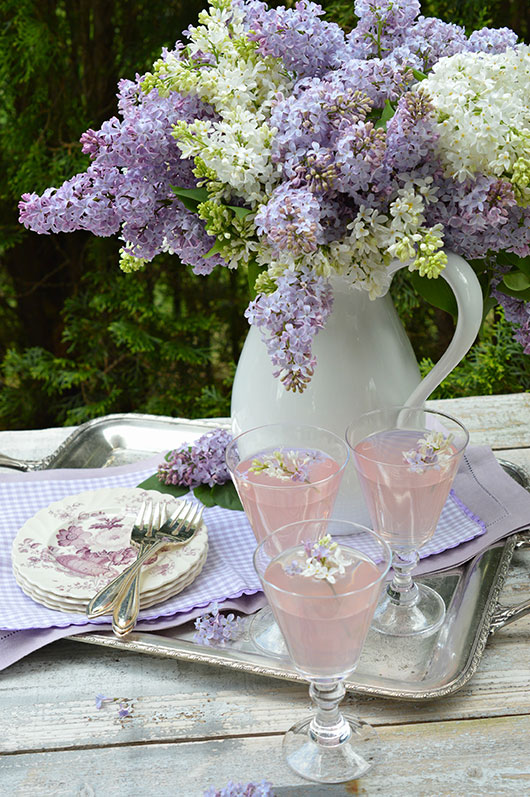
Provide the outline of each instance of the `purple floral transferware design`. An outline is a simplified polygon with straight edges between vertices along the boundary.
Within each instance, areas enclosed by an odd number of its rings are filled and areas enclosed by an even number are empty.
[[[137,557],[137,551],[130,543],[130,533],[139,508],[147,494],[155,501],[166,503],[168,513],[173,512],[179,502],[157,492],[149,492],[139,489],[103,489],[80,494],[73,502],[71,498],[53,504],[30,519],[20,531],[13,544],[13,566],[19,581],[33,586],[38,590],[79,600],[87,599],[126,568]],[[179,549],[178,556],[173,555],[170,546],[161,549],[143,566],[142,591],[157,591],[166,585],[180,579],[202,559],[207,548],[207,533],[204,526],[189,544]]]

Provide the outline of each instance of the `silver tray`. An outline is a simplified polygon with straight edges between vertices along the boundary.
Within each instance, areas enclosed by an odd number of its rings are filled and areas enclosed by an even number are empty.
[[[524,535],[516,535],[493,545],[481,555],[462,566],[420,580],[438,590],[446,602],[447,612],[443,627],[437,635],[404,643],[370,631],[357,669],[344,684],[350,690],[371,695],[402,699],[430,699],[454,692],[462,687],[476,671],[489,635],[498,628],[530,612],[530,602],[513,609],[504,609],[498,605],[498,598],[506,577],[515,547],[528,541]],[[38,463],[1,462],[25,469],[109,467],[130,463],[179,446],[198,437],[210,428],[229,425],[228,419],[189,420],[135,414],[105,416],[80,426],[51,456]],[[76,641],[163,657],[206,663],[261,675],[303,681],[287,659],[270,657],[258,651],[245,632],[239,640],[226,648],[204,647],[193,642],[193,626],[188,624],[160,632],[135,632],[122,641],[109,632],[79,634],[69,638]],[[509,474],[528,489],[528,480],[525,473],[512,463],[502,462]]]

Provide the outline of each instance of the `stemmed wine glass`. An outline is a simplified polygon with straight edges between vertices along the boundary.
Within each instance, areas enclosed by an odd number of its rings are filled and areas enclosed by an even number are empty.
[[[333,433],[321,428],[294,424],[272,424],[255,428],[238,435],[228,446],[226,452],[227,465],[247,516],[258,543],[278,528],[291,522],[313,517],[330,517],[344,471],[349,458],[349,450],[345,442]],[[250,635],[257,647],[268,654],[279,656],[286,655],[285,643],[268,607],[256,614],[250,626]]]
[[[419,559],[419,549],[432,538],[469,438],[468,432],[459,421],[443,413],[411,407],[393,407],[365,413],[348,427],[346,434],[373,527],[391,546],[393,553],[393,578],[374,616],[373,628],[383,633],[396,636],[430,635],[441,627],[445,615],[445,604],[440,595],[432,588],[413,582],[412,573]]]
[[[391,550],[383,539],[365,527],[349,521],[332,519],[309,519],[286,525],[264,538],[256,549],[254,564],[275,617],[284,637],[293,664],[310,683],[310,695],[316,708],[315,714],[295,724],[284,737],[283,750],[288,765],[302,777],[322,783],[339,783],[364,775],[371,766],[376,736],[372,728],[353,714],[338,709],[345,692],[343,678],[356,667],[391,560]]]

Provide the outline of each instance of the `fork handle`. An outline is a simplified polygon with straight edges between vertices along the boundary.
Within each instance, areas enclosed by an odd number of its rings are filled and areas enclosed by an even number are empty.
[[[87,617],[90,619],[110,613],[115,604],[120,598],[120,594],[126,590],[130,581],[139,571],[144,562],[154,553],[166,544],[167,540],[163,539],[156,542],[150,545],[140,552],[136,560],[127,568],[94,596],[89,603],[86,609]]]
[[[132,578],[127,587],[120,593],[118,601],[116,603],[113,615],[112,629],[117,636],[121,637],[127,635],[135,626],[139,611],[140,605],[140,572],[137,572]]]
[[[140,605],[140,572],[143,562],[151,556],[162,547],[168,543],[167,539],[160,539],[146,550],[144,555],[141,553],[134,563],[127,569],[130,578],[119,594],[115,604],[112,627],[115,634],[120,637],[128,634],[135,626],[139,611]]]

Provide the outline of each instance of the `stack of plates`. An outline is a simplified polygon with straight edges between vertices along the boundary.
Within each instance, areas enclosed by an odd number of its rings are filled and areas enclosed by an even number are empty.
[[[168,514],[172,514],[181,502],[158,492],[139,489],[107,488],[78,494],[61,500],[40,511],[21,528],[13,542],[12,555],[13,570],[18,584],[29,597],[50,608],[66,612],[84,612],[91,598],[132,563],[137,555],[137,549],[130,545],[130,533],[142,502],[147,498],[166,504]],[[207,529],[203,523],[194,538],[183,546],[166,546],[142,567],[140,585],[140,604],[143,609],[164,601],[185,589],[199,575],[206,560],[208,549]]]

